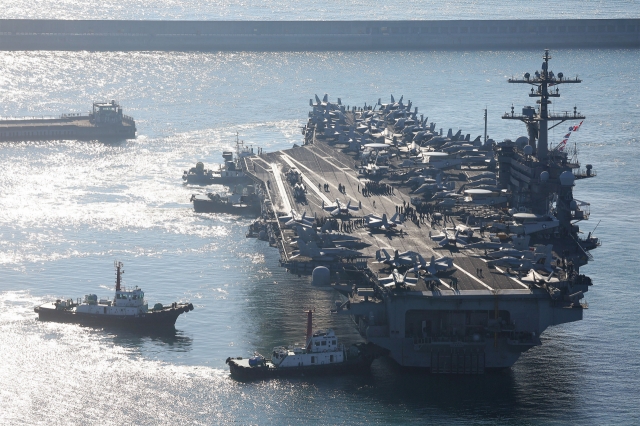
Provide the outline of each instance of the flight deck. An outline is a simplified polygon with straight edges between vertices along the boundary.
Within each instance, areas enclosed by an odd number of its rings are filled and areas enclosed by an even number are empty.
[[[370,214],[379,216],[386,215],[391,218],[400,207],[410,205],[411,195],[395,186],[392,194],[378,195],[373,192],[364,197],[361,191],[370,179],[358,173],[355,167],[357,160],[351,155],[346,154],[324,142],[316,140],[313,144],[247,158],[246,168],[266,184],[268,195],[276,209],[280,207],[281,213],[289,213],[292,209],[318,219],[331,219],[331,215],[321,207],[340,199],[361,206],[359,213],[338,219],[339,223],[353,223]],[[457,293],[473,290],[493,292],[505,290],[516,290],[520,292],[530,292],[529,286],[518,279],[517,275],[508,274],[505,268],[491,267],[480,256],[483,251],[451,247],[442,248],[429,238],[429,232],[441,232],[443,228],[456,226],[450,219],[446,221],[416,221],[406,220],[393,232],[370,230],[365,226],[355,225],[351,233],[368,245],[360,250],[370,269],[381,276],[390,273],[388,265],[376,262],[376,250],[392,248],[401,252],[414,251],[422,254],[423,258],[449,256],[454,258],[454,268],[446,277],[440,278],[434,293],[450,292]],[[294,196],[290,186],[283,183],[283,174],[292,167],[296,167],[307,187],[306,201],[298,201]],[[427,290],[424,280],[410,290],[422,292]],[[293,230],[282,229],[285,240],[293,238]],[[285,244],[288,258],[293,252],[291,245]],[[346,188],[344,193],[338,192],[339,184]],[[326,183],[329,191],[323,190]]]

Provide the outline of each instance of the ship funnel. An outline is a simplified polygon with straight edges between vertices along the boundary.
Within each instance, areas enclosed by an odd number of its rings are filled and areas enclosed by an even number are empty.
[[[122,279],[121,275],[125,272],[122,269],[123,265],[122,262],[116,261],[115,260],[114,265],[116,269],[116,291],[120,291],[121,289],[121,283]]]
[[[312,336],[313,332],[312,325],[312,315],[313,311],[308,309],[307,314],[307,329],[306,338],[308,346],[310,344],[310,340]]]

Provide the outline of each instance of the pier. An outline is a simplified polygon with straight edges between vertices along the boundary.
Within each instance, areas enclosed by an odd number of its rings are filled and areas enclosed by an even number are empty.
[[[185,21],[95,20],[56,20],[2,19],[0,23],[0,50],[178,51],[350,51],[457,49],[506,49],[510,50],[554,48],[640,48],[640,19],[583,19],[473,20],[336,21]]]

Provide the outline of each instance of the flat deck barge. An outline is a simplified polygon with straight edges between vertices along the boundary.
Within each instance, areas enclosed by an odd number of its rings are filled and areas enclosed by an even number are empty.
[[[115,139],[119,140],[132,139],[136,138],[136,126],[133,118],[123,114],[122,109],[118,103],[112,102],[93,102],[93,111],[85,115],[79,114],[66,114],[56,118],[0,119],[0,141],[66,140],[84,140]]]

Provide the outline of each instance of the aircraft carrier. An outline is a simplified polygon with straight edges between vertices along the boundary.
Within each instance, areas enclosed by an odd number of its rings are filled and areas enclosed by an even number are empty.
[[[593,256],[588,252],[601,244],[594,234],[582,235],[578,223],[589,218],[589,203],[573,199],[575,181],[597,175],[591,165],[581,166],[567,141],[585,118],[576,109],[556,115],[549,112],[550,98],[559,98],[561,85],[581,83],[549,69],[550,52],[545,51],[541,69],[507,82],[529,86],[528,96],[536,100],[537,106],[506,112],[502,118],[524,122],[528,136],[498,142],[479,136],[474,139],[460,131],[444,134],[402,98],[360,107],[348,107],[339,99],[332,103],[327,96],[310,101],[309,121],[303,130],[304,144],[288,150],[243,158],[243,168],[265,187],[265,200],[262,218],[252,225],[250,235],[261,236],[281,251],[281,264],[295,274],[313,274],[313,285],[333,286],[344,295],[335,305],[335,314],[352,316],[361,335],[403,366],[425,368],[434,373],[476,374],[512,366],[524,351],[541,344],[540,335],[551,325],[581,320],[588,305],[583,297],[593,282],[579,271]],[[554,124],[570,127],[563,141],[550,147],[547,130]]]

